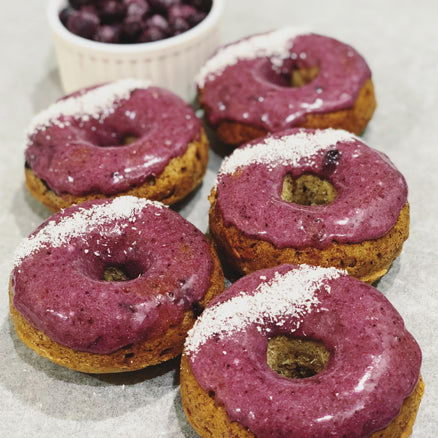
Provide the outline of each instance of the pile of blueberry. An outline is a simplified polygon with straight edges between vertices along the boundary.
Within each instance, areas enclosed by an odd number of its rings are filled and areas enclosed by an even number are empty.
[[[69,0],[68,6],[60,11],[60,19],[67,29],[78,36],[99,42],[125,44],[139,43],[156,41],[177,35],[193,27],[205,18],[212,6],[212,0]]]

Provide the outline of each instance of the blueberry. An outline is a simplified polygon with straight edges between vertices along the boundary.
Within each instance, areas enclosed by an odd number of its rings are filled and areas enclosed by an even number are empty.
[[[173,5],[179,4],[181,0],[149,0],[149,4],[154,12],[162,15],[167,16],[168,14],[168,9]]]
[[[169,23],[164,16],[158,14],[154,14],[146,21],[146,25],[149,29],[149,27],[157,28],[161,30],[167,35],[170,31]]]
[[[93,14],[98,15],[97,9],[96,9],[95,5],[91,4],[87,4],[80,7],[79,11]]]
[[[191,27],[193,27],[200,23],[206,17],[207,13],[203,12],[196,12],[195,14],[187,18],[187,21]]]
[[[182,33],[188,30],[190,27],[188,23],[184,18],[180,17],[176,17],[175,19],[169,20],[169,22],[171,29],[171,34],[173,35],[177,35]]]
[[[127,9],[125,4],[121,2],[114,0],[106,0],[101,2],[99,8],[99,15],[103,24],[107,24],[112,23],[123,20],[123,19],[126,14]]]
[[[341,158],[341,154],[339,150],[335,149],[331,150],[330,150],[326,153],[322,163],[323,171],[327,173],[332,173],[336,168]]]
[[[166,38],[168,35],[161,29],[157,27],[149,27],[143,31],[138,40],[138,42],[151,42],[160,40]]]
[[[177,5],[173,5],[169,8],[168,13],[169,19],[174,19],[178,17],[180,17],[186,20],[191,16],[197,13],[197,11],[193,6],[185,4],[175,4]]]
[[[80,9],[81,6],[86,5],[91,3],[91,0],[69,0],[69,4],[74,8],[76,9]]]
[[[68,17],[67,24],[67,28],[73,33],[84,38],[91,39],[95,33],[99,25],[99,19],[97,15],[89,12],[76,11],[76,13],[72,14]]]
[[[143,30],[144,24],[141,16],[127,16],[124,20],[121,27],[121,41],[127,43],[133,43]]]
[[[100,42],[109,43],[119,43],[120,41],[120,26],[114,25],[101,25],[97,30],[94,37],[95,40]]]
[[[207,13],[208,12],[209,12],[212,6],[212,0],[185,0],[184,3],[192,5],[195,8],[199,11]]]
[[[126,15],[131,16],[131,15],[145,17],[150,11],[150,7],[147,1],[145,0],[123,0],[123,2],[126,8]]]
[[[68,19],[73,13],[77,12],[76,11],[73,7],[69,6],[65,7],[67,8],[62,9],[59,15],[59,17],[61,21],[66,27]]]

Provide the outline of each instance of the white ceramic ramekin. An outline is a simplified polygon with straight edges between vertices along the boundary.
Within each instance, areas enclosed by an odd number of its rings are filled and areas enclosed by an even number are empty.
[[[54,38],[55,51],[57,57],[62,85],[65,92],[70,93],[80,88],[127,77],[149,79],[156,85],[169,89],[179,95],[187,101],[191,101],[195,96],[196,91],[194,83],[194,77],[206,60],[220,44],[220,31],[219,27],[223,9],[224,0],[213,0],[212,9],[204,20],[193,28],[177,36],[155,42],[134,44],[114,44],[97,42],[76,36],[67,30],[59,19],[59,11],[67,4],[66,0],[50,0],[48,7],[48,19]]]

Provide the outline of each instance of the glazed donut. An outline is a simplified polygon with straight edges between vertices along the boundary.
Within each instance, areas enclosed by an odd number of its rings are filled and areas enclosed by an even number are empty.
[[[386,155],[368,146],[353,134],[343,130],[309,130],[298,128],[285,131],[251,142],[236,149],[223,162],[210,196],[211,205],[209,219],[210,231],[218,250],[226,262],[241,274],[285,263],[330,266],[348,270],[349,274],[370,283],[384,275],[400,252],[409,232],[409,210],[406,181]]]
[[[166,90],[152,86],[148,82],[134,79],[125,79],[97,87],[83,89],[58,101],[37,115],[28,126],[28,142],[26,152],[26,184],[32,195],[53,211],[93,199],[126,195],[133,195],[159,201],[169,205],[182,199],[200,184],[205,173],[208,159],[208,142],[201,123],[190,106],[177,96]]]
[[[253,273],[232,284],[222,295],[211,301],[187,336],[181,367],[181,392],[183,405],[189,422],[202,437],[294,437],[299,438],[322,437],[407,437],[411,432],[424,388],[420,375],[421,351],[413,337],[405,328],[402,318],[390,303],[378,290],[334,268],[284,265]]]
[[[224,280],[219,262],[209,243],[201,232],[175,212],[157,202],[133,197],[118,197],[113,199],[90,201],[55,214],[45,222],[18,247],[10,282],[10,310],[15,329],[20,339],[40,355],[68,368],[91,373],[130,371],[165,361],[180,354],[187,331],[208,301],[224,289]]]
[[[197,76],[200,106],[205,110],[207,123],[212,126],[220,140],[231,145],[238,145],[273,132],[294,127],[317,128],[340,128],[359,134],[364,130],[372,116],[376,106],[370,70],[362,56],[350,46],[331,38],[290,28],[284,28],[273,32],[248,37],[219,49],[207,62]]]

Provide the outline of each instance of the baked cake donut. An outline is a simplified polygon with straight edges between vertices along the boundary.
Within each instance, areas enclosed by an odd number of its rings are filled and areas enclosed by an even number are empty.
[[[370,69],[361,55],[352,47],[332,38],[291,28],[285,28],[271,32],[248,37],[219,49],[202,68],[196,79],[201,107],[205,110],[206,120],[223,142],[232,145],[238,145],[273,132],[294,127],[317,128],[340,128],[359,134],[364,130],[372,116],[376,106]]]
[[[424,389],[420,374],[421,354],[419,346],[405,327],[401,316],[378,290],[334,268],[282,265],[245,276],[230,286],[223,294],[211,301],[187,336],[181,366],[181,389],[182,401],[188,420],[201,437],[309,438],[314,437],[385,438],[406,437],[410,435]]]
[[[213,249],[202,233],[177,213],[155,201],[126,196],[112,199],[90,201],[64,210],[54,215],[45,222],[18,247],[10,282],[10,314],[19,338],[40,355],[68,368],[89,373],[103,373],[135,370],[173,358],[181,353],[186,333],[207,302],[225,289],[221,267]]]
[[[353,134],[343,130],[312,130],[296,128],[255,140],[234,150],[223,162],[210,196],[211,205],[209,218],[210,232],[220,254],[227,263],[242,274],[286,263],[331,266],[347,270],[350,275],[371,283],[385,274],[393,261],[400,253],[409,233],[409,209],[406,181],[386,155],[368,146]]]
[[[88,200],[123,195],[133,195],[159,201],[169,205],[182,199],[200,184],[205,173],[208,159],[208,143],[201,122],[196,116],[192,108],[176,95],[164,89],[152,86],[148,82],[135,79],[125,79],[97,87],[80,90],[58,101],[40,113],[32,120],[28,129],[28,142],[26,152],[26,184],[32,195],[53,211]]]

